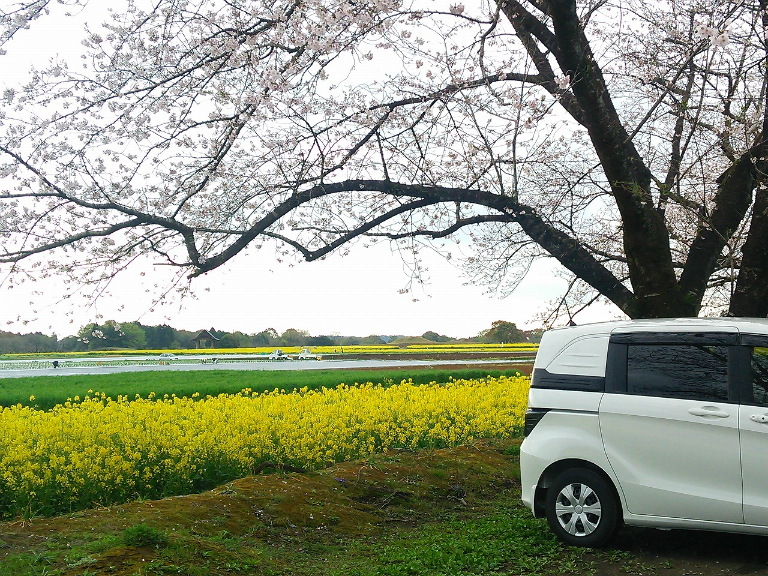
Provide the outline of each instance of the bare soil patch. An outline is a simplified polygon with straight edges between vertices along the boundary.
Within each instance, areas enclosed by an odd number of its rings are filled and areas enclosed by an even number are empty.
[[[632,574],[654,576],[712,576],[735,575],[768,575],[768,539],[760,536],[679,530],[664,531],[652,529],[625,527],[604,551],[607,557],[596,562],[596,575],[613,576]]]

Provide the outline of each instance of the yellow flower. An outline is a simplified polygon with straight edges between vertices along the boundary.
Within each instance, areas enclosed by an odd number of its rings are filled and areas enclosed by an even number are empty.
[[[260,395],[248,389],[239,394],[184,398],[175,397],[129,399],[118,394],[116,401],[99,394],[45,411],[17,405],[0,410],[0,515],[19,514],[28,505],[47,514],[87,506],[192,492],[248,474],[266,459],[305,468],[316,468],[338,461],[360,458],[391,448],[437,447],[472,442],[475,438],[512,436],[521,433],[530,380],[523,377],[501,377],[415,385],[410,379],[388,387],[366,383],[292,392],[277,389]]]

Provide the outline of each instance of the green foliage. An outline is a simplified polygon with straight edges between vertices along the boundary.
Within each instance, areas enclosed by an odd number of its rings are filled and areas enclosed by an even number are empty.
[[[168,325],[149,326],[136,322],[119,323],[114,320],[108,320],[102,324],[90,323],[80,328],[76,336],[69,336],[61,339],[39,333],[29,334],[16,334],[0,331],[0,354],[10,354],[52,352],[81,352],[111,350],[141,350],[186,349],[194,346],[192,339],[199,331],[192,332],[176,329]],[[311,336],[307,331],[290,328],[280,335],[272,327],[250,335],[239,331],[230,332],[214,331],[218,341],[215,348],[277,347],[284,346],[331,346],[380,345],[384,342],[393,341],[398,344],[455,342],[457,339],[429,330],[419,337],[398,337],[371,335],[366,337],[348,336]],[[495,343],[502,342],[507,343],[527,341],[539,342],[542,330],[522,332],[512,322],[496,321],[491,328],[482,332],[477,337],[468,340]]]
[[[333,338],[329,336],[321,335],[323,336],[312,336],[307,339],[306,345],[311,346],[332,346],[336,345],[336,344]]]
[[[143,328],[145,335],[147,348],[154,350],[172,348],[176,334],[176,330],[170,326],[166,325],[152,326],[145,326],[137,324]]]
[[[500,503],[494,515],[467,520],[458,519],[427,526],[414,535],[409,534],[406,538],[397,539],[385,546],[378,546],[371,551],[373,557],[350,573],[359,576],[409,576],[417,574],[428,574],[432,576],[460,576],[474,574],[487,574],[512,573],[533,576],[552,573],[551,569],[556,567],[563,548],[548,531],[542,529],[541,522],[534,519],[526,510],[524,514],[512,502]]]
[[[32,352],[43,352],[56,349],[58,340],[56,336],[47,336],[39,332],[25,334],[6,332],[0,330],[0,354],[10,354]]]
[[[490,329],[482,331],[478,336],[482,342],[491,343],[511,343],[523,341],[524,337],[523,333],[518,329],[514,323],[500,320],[493,322]]]
[[[120,323],[120,330],[121,336],[120,341],[121,347],[133,349],[141,349],[146,347],[146,335],[144,329],[137,322]]]
[[[251,339],[248,335],[238,331],[230,333],[220,333],[221,337],[216,347],[225,348],[242,348],[250,346]]]
[[[422,334],[422,338],[435,342],[448,342],[453,340],[452,338],[447,336],[441,335],[433,331],[428,331]]]
[[[310,335],[307,331],[290,328],[281,334],[280,339],[280,343],[285,346],[301,346],[305,344]]]
[[[270,346],[276,343],[279,337],[279,335],[274,328],[268,328],[256,334],[251,337],[250,345],[254,347],[263,347]]]
[[[82,327],[78,332],[79,350],[98,350],[110,348],[117,348],[140,349],[146,347],[146,337],[144,328],[139,324],[134,322],[124,323],[119,323],[113,320],[108,320],[102,324],[92,323]]]
[[[141,523],[134,526],[126,528],[123,534],[123,541],[127,546],[144,547],[150,547],[161,548],[167,546],[168,542],[168,537],[166,533],[150,526],[145,523]]]

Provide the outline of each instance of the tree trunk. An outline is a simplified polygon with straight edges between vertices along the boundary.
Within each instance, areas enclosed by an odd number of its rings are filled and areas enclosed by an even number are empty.
[[[742,249],[742,261],[735,290],[731,299],[729,313],[735,316],[764,317],[768,316],[768,188],[764,186],[757,190],[748,237]]]
[[[667,317],[698,314],[698,306],[682,294],[674,271],[668,233],[663,217],[655,210],[650,188],[652,179],[651,172],[636,149],[615,108],[602,73],[592,52],[578,17],[575,0],[549,0],[549,10],[559,47],[556,53],[561,69],[571,71],[572,90],[583,112],[582,124],[587,128],[591,140],[600,159],[621,216],[624,238],[624,247],[635,297],[633,305],[623,311],[634,318]]]

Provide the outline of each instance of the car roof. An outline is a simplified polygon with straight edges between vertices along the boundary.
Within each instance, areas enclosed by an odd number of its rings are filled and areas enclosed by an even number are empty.
[[[551,329],[544,334],[537,355],[534,366],[535,368],[548,366],[566,347],[578,340],[590,339],[594,344],[583,343],[589,350],[590,362],[604,370],[605,354],[609,337],[613,334],[627,334],[647,332],[657,332],[674,333],[679,332],[753,334],[759,335],[768,334],[768,319],[760,318],[718,317],[720,318],[676,318],[627,320],[580,325]]]
[[[570,326],[551,329],[555,332],[570,331],[574,337],[583,334],[601,334],[645,332],[649,331],[674,332],[680,332],[693,330],[703,332],[734,332],[764,334],[768,334],[768,318],[719,317],[713,318],[693,318],[682,317],[674,318],[625,320]]]

